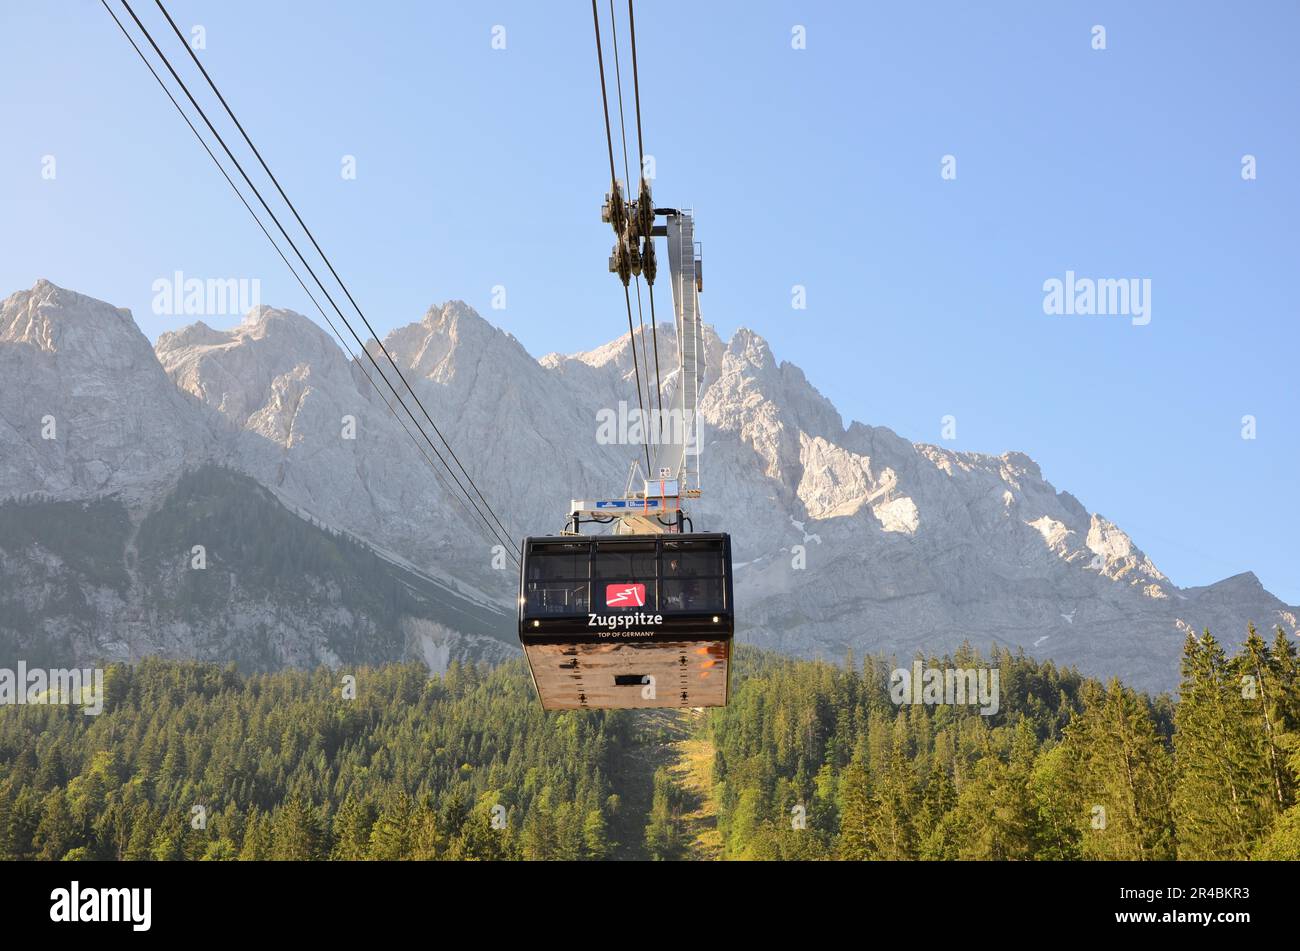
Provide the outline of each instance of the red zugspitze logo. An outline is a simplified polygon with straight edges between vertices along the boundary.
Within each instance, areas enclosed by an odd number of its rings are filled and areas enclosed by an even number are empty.
[[[607,607],[614,608],[644,607],[645,603],[645,584],[635,584],[621,583],[619,584],[607,584],[605,597]]]

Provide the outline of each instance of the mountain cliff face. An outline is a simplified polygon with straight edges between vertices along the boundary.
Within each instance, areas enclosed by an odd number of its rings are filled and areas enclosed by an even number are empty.
[[[323,665],[335,668],[417,659],[440,671],[451,661],[501,660],[517,652],[508,634],[508,619],[495,607],[388,561],[363,543],[298,517],[255,481],[230,470],[206,464],[181,476],[175,486],[146,513],[131,509],[116,496],[80,502],[31,499],[0,501],[0,665],[63,666],[101,661],[132,661],[151,655],[232,663],[250,671]]]
[[[454,660],[499,660],[516,652],[509,618],[491,598],[453,579],[428,577],[392,554],[330,531],[294,500],[327,490],[335,473],[325,464],[314,467],[318,478],[277,490],[278,445],[300,446],[325,393],[348,385],[352,370],[331,341],[300,316],[268,312],[249,334],[307,333],[295,342],[305,360],[286,369],[262,363],[256,345],[236,348],[212,407],[174,384],[127,312],[43,282],[0,303],[0,501],[0,585],[0,667],[21,660],[49,666],[157,655],[234,662],[249,670],[422,659],[436,669]],[[227,337],[198,324],[179,334],[195,349]],[[239,401],[267,387],[268,407]],[[258,481],[221,468],[238,459]],[[371,445],[378,466],[384,463],[383,446]],[[201,546],[203,567],[195,568],[195,545]],[[298,431],[275,429],[286,420]]]
[[[1004,644],[1154,690],[1173,686],[1184,632],[1205,627],[1238,638],[1247,622],[1295,631],[1299,611],[1273,597],[1249,574],[1200,588],[1179,588],[1115,525],[1046,481],[1034,460],[1017,451],[994,457],[911,443],[885,428],[844,421],[797,367],[776,360],[763,338],[742,329],[726,344],[710,331],[706,338],[707,375],[702,400],[704,497],[696,507],[695,527],[733,533],[741,638],[796,654],[943,651],[961,644]],[[472,599],[510,606],[518,583],[501,553],[383,403],[393,397],[368,359],[350,360],[316,324],[292,312],[258,307],[231,331],[198,324],[161,336],[153,353],[123,310],[41,283],[0,306],[0,446],[0,497],[42,492],[62,500],[120,496],[142,510],[159,502],[182,470],[213,461],[251,476],[294,512],[365,540],[395,563],[405,562]],[[406,378],[514,537],[558,531],[571,497],[618,494],[640,445],[598,440],[598,414],[636,403],[627,337],[585,353],[534,357],[463,304],[451,301],[384,339]],[[40,439],[40,418],[47,413],[70,421],[54,446]],[[673,327],[659,326],[660,365],[676,364]],[[405,389],[373,343],[372,354],[402,394]],[[677,381],[668,374],[664,404]]]
[[[166,375],[129,312],[40,281],[29,291],[14,294],[0,303],[0,492],[4,496],[40,491],[62,498],[84,498],[107,493],[123,493],[133,498],[148,498],[176,478],[176,473],[206,457],[213,434]]]

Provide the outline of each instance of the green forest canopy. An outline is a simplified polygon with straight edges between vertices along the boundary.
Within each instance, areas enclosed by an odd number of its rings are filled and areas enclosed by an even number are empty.
[[[652,755],[672,742],[663,711],[543,713],[521,660],[492,668],[456,665],[433,678],[419,665],[250,675],[210,664],[148,660],[107,668],[105,712],[95,718],[67,705],[0,708],[0,857],[12,859],[527,859],[684,858],[694,854],[684,816],[699,804]],[[726,857],[764,859],[1192,859],[1300,858],[1300,688],[1294,647],[1280,629],[1271,645],[1251,629],[1243,649],[1231,658],[1210,634],[1187,639],[1179,695],[1154,698],[1001,650],[985,661],[970,649],[926,661],[928,667],[997,667],[1003,692],[999,711],[986,717],[975,706],[895,705],[889,695],[890,660],[869,657],[862,665],[796,660],[741,647],[737,653],[732,704],[690,723],[714,750],[708,799]],[[345,699],[345,676],[355,677],[355,699]]]

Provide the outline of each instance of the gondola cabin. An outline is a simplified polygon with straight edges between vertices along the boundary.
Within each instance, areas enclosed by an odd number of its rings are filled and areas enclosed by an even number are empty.
[[[542,705],[547,710],[719,706],[727,704],[734,625],[730,541],[728,534],[668,534],[530,537],[523,542],[519,618],[519,634]]]

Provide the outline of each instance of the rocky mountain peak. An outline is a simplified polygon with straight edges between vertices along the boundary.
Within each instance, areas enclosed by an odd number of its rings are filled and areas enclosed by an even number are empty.
[[[32,289],[12,294],[0,304],[0,484],[4,496],[38,493],[78,499],[109,493],[145,498],[172,482],[187,465],[198,463],[212,435],[206,421],[170,382],[128,311],[40,280]]]
[[[176,385],[240,427],[267,408],[268,397],[279,406],[300,407],[303,396],[322,379],[332,379],[339,386],[352,388],[352,371],[346,356],[328,333],[312,321],[293,311],[259,305],[248,312],[239,324],[229,330],[216,330],[201,322],[160,336],[155,348],[156,357]],[[263,428],[277,439],[285,439],[292,426],[276,424]]]
[[[515,338],[487,321],[463,300],[451,300],[430,307],[420,321],[393,330],[384,338],[384,345],[399,361],[405,372],[408,368],[432,383],[451,384],[459,377],[473,377],[478,364],[484,362],[497,366],[504,371],[519,370],[536,362]],[[383,364],[386,360],[376,347],[371,350]]]
[[[710,327],[706,332],[706,381],[702,392],[704,496],[691,508],[696,528],[732,532],[743,640],[794,653],[943,651],[963,643],[1011,645],[1147,688],[1173,685],[1184,631],[1206,627],[1235,637],[1247,621],[1294,630],[1297,611],[1271,596],[1249,572],[1202,588],[1181,589],[1162,574],[1123,529],[1047,481],[1025,452],[973,453],[911,442],[881,425],[849,424],[794,364],[778,361],[764,338],[745,328],[724,345]],[[259,481],[297,511],[366,539],[387,553],[507,603],[518,581],[445,474],[441,474],[327,333],[299,314],[260,307],[229,331],[198,324],[161,336],[155,354],[123,311],[43,283],[0,304],[0,492],[8,496],[37,491],[78,498],[123,491],[145,500],[194,463],[216,458]],[[451,300],[385,338],[399,366],[479,487],[506,523],[509,540],[559,530],[570,499],[622,493],[630,462],[645,453],[626,416],[637,405],[627,333],[592,351],[536,358],[461,302]],[[671,322],[658,327],[661,369],[676,365],[676,341]],[[59,439],[39,438],[42,415],[58,417]],[[654,348],[638,328],[631,345]],[[665,371],[665,401],[677,381]]]
[[[59,353],[63,359],[118,362],[138,358],[141,346],[149,347],[147,340],[137,327],[130,311],[60,287],[42,277],[30,290],[16,292],[0,303],[0,343],[25,344],[47,353]]]

